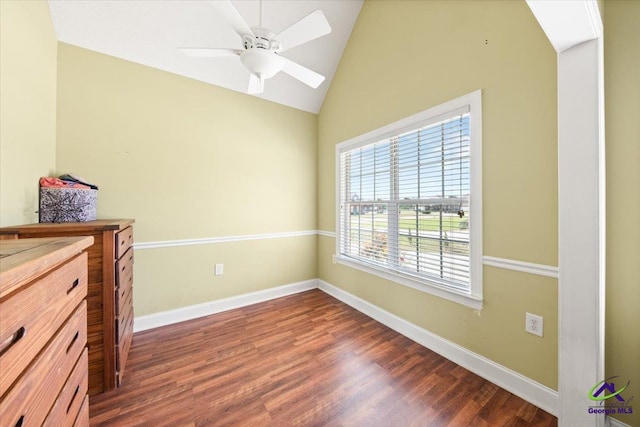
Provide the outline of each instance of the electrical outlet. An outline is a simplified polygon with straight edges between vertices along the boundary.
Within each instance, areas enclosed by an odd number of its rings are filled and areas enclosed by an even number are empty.
[[[543,317],[529,313],[527,311],[525,318],[525,331],[538,336],[543,337]]]
[[[332,263],[335,264],[336,264],[336,256],[334,253],[332,256]]]
[[[223,275],[223,264],[216,264],[215,267],[215,274],[216,276],[221,275]]]

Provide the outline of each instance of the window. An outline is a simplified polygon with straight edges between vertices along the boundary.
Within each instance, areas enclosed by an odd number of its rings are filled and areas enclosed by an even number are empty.
[[[337,261],[409,286],[478,308],[482,305],[482,272],[481,115],[481,92],[477,91],[337,145],[337,211]]]

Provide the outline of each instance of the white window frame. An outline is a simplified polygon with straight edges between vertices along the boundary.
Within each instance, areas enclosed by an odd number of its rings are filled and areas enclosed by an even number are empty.
[[[470,93],[418,113],[338,144],[335,151],[336,219],[336,262],[433,295],[477,309],[481,309],[483,301],[483,254],[482,231],[483,227],[482,214],[482,129],[481,89]],[[340,210],[342,200],[340,200],[340,153],[401,134],[404,132],[433,124],[448,118],[458,110],[468,108],[470,115],[470,177],[471,181],[470,210],[470,290],[467,292],[445,286],[440,283],[423,278],[413,277],[365,263],[352,258],[341,256],[342,228]]]

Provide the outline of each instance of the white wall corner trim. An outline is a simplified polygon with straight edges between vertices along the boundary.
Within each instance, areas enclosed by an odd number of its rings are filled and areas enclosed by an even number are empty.
[[[586,42],[562,52],[558,58],[559,161],[558,186],[559,204],[559,313],[558,318],[559,332],[559,381],[560,401],[559,426],[604,426],[604,415],[596,416],[583,411],[590,402],[583,391],[604,378],[604,278],[605,269],[604,248],[605,240],[604,207],[604,160],[600,130],[600,103],[604,101],[601,96],[598,81],[601,77],[598,64],[603,42],[599,39]],[[582,213],[576,217],[575,212]]]
[[[557,0],[553,1],[541,0],[526,0],[529,7],[533,12],[541,27],[549,39],[555,50],[559,53],[564,51],[583,42],[595,39],[602,34],[602,25],[596,0]]]
[[[334,232],[322,230],[318,230],[317,233],[322,236],[335,238],[336,237],[336,233]]]
[[[558,392],[497,363],[428,331],[322,280],[318,278],[318,288],[323,291],[403,335],[465,368],[554,415],[558,414]]]
[[[596,0],[562,0],[554,1],[526,0],[529,6],[549,40],[558,53],[558,263],[559,267],[558,288],[558,320],[559,334],[558,357],[558,422],[559,426],[601,427],[608,424],[603,415],[588,414],[585,409],[590,403],[584,391],[604,378],[604,301],[606,224],[605,220],[604,79],[603,26]]]
[[[189,320],[266,301],[302,292],[317,288],[317,278],[285,285],[213,301],[179,308],[162,312],[135,317],[134,322],[134,333]]]
[[[610,427],[633,427],[617,419],[609,417],[607,417],[608,422]]]
[[[170,240],[146,242],[137,242],[133,244],[135,250],[146,249],[199,245],[223,243],[242,241],[259,240],[283,238],[317,235],[318,230],[306,230],[300,231],[258,234],[250,235],[228,236],[205,238],[174,240]]]
[[[499,268],[512,270],[526,273],[538,275],[555,278],[558,279],[558,267],[531,263],[520,261],[488,256],[483,256],[483,264]]]

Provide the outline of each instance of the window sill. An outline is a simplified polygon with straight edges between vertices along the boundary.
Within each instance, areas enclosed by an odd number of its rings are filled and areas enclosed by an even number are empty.
[[[336,257],[336,262],[343,265],[362,271],[411,288],[455,302],[477,310],[481,310],[483,306],[483,299],[461,291],[460,292],[442,287],[434,283],[433,284],[427,281],[418,280],[366,264],[358,262],[352,259],[344,257]]]

